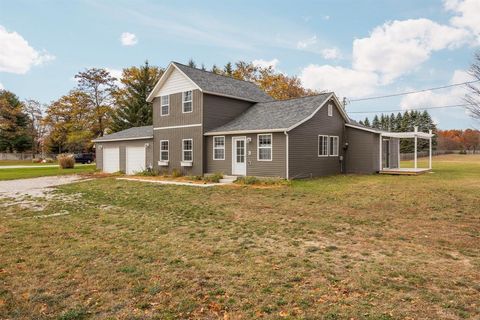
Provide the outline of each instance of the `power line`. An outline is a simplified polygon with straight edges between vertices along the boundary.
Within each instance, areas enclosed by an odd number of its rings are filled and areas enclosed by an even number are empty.
[[[444,108],[448,108],[465,107],[470,105],[468,104],[459,104],[457,105],[449,105],[443,106],[429,107],[419,108],[409,109],[385,110],[365,111],[350,111],[348,112],[349,114],[354,113],[382,113],[408,111],[422,110],[439,109]]]
[[[460,83],[459,83],[448,85],[443,86],[424,89],[412,91],[403,92],[403,93],[392,94],[380,96],[369,97],[365,98],[353,99],[349,100],[349,102],[354,102],[370,100],[386,98],[399,96],[412,94],[424,92],[429,91],[444,89],[473,83],[479,82],[480,80],[473,80],[475,81],[471,81]]]

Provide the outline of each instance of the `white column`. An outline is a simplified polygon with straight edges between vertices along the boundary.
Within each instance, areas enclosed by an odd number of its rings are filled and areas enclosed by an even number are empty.
[[[432,138],[430,135],[429,142],[429,169],[432,169]],[[431,135],[432,134],[432,130],[429,130],[429,134]]]
[[[414,136],[414,168],[417,169],[417,136],[418,128],[416,125],[414,128],[415,135]]]

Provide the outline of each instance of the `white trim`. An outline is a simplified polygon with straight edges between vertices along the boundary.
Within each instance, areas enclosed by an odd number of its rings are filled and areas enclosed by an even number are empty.
[[[350,124],[346,123],[345,126],[357,129],[366,131],[378,134],[382,134],[380,132],[373,129],[357,126],[353,124]]]
[[[118,141],[135,140],[152,139],[153,139],[153,136],[145,136],[147,137],[143,137],[127,138],[120,138],[114,139],[102,140],[98,140],[96,139],[91,141],[95,143],[109,142]]]
[[[230,131],[214,132],[210,132],[203,134],[206,136],[225,135],[245,134],[252,133],[265,133],[280,132],[284,132],[288,130],[287,128],[282,128],[284,129],[266,129],[246,130]]]
[[[174,68],[178,71],[190,81],[196,89],[197,89],[201,91],[203,90],[179,68],[172,62],[170,62],[167,68],[159,80],[156,84],[151,92],[148,96],[146,100],[148,102],[152,102],[158,92],[161,88],[172,72],[173,68]]]
[[[261,133],[257,134],[257,161],[273,161],[273,134],[271,133]],[[260,150],[259,137],[262,135],[269,135],[270,137],[270,147],[261,147],[264,149],[270,149],[270,159],[261,159],[259,158]]]
[[[430,136],[429,141],[429,168],[431,171],[432,167],[432,139]],[[432,135],[432,131],[430,128],[429,133],[431,135]]]
[[[159,150],[160,148],[159,160],[165,162],[165,161],[168,162],[169,160],[169,140],[160,140]],[[167,150],[163,150],[162,149],[162,142],[167,142]],[[164,152],[166,151],[167,155],[167,159],[165,160],[162,159],[162,151]]]
[[[327,135],[318,135],[317,142],[317,156],[320,157],[328,157],[329,155],[329,136]],[[326,138],[327,142],[326,154],[320,154],[320,137]],[[323,140],[322,143],[322,148],[324,144],[323,145]]]
[[[245,136],[232,136],[231,139],[231,149],[232,155],[231,153],[232,162],[232,166],[231,171],[232,175],[237,174],[238,173],[234,173],[236,160],[236,146],[234,143],[235,140],[243,140],[244,142],[244,153],[245,151],[244,157],[245,171],[241,174],[239,175],[246,176],[247,174],[247,152],[248,154],[247,147],[247,137]]]
[[[284,133],[286,137],[286,179],[289,179],[289,136],[287,131],[284,132]]]
[[[329,157],[338,157],[339,155],[339,136],[328,136],[328,140],[329,146],[328,145],[329,153]],[[334,140],[336,139],[337,143],[336,142],[336,147],[334,151],[337,153],[335,154],[331,154],[330,145],[331,139]]]
[[[400,153],[400,139],[397,139],[397,144],[398,148],[397,149],[398,161],[398,165],[397,165],[400,170],[400,164],[401,160]]]
[[[193,90],[182,91],[182,113],[192,113],[193,111]],[[191,110],[189,111],[185,111],[185,103],[189,103],[190,101]],[[188,92],[190,92],[191,97],[190,100],[186,101],[185,100],[185,94]]]
[[[170,95],[163,95],[165,96],[160,96],[160,116],[168,116],[169,114],[170,106],[169,101],[170,103],[170,98],[169,100]],[[162,102],[163,97],[167,97],[168,99],[168,100],[167,104],[163,104],[163,100]],[[167,111],[169,111],[165,114],[163,114],[163,107],[166,106],[168,107]]]
[[[187,138],[189,139],[182,139],[182,162],[193,162],[193,139],[191,138]],[[184,152],[187,151],[191,151],[192,156],[192,160],[185,160],[184,156]],[[191,145],[192,149],[190,150],[185,150],[184,147],[184,141],[189,141],[189,140],[191,141]]]
[[[213,145],[213,150],[212,159],[215,160],[225,160],[226,146],[226,141],[225,136],[213,136],[213,141],[212,139]],[[215,144],[215,138],[223,138],[223,147],[216,147]],[[215,150],[223,150],[223,158],[221,159],[216,159],[215,156]]]
[[[333,116],[333,108],[332,104],[329,103],[327,106],[328,110],[328,116],[331,117]]]
[[[379,139],[379,171],[382,171],[383,167],[383,152],[382,148],[383,138],[382,134],[380,134]]]
[[[164,130],[169,129],[184,128],[193,127],[202,126],[201,122],[200,124],[193,124],[185,125],[171,126],[161,127],[153,128],[153,130]]]

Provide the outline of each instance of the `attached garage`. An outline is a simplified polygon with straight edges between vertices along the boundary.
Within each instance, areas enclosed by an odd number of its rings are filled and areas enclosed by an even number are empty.
[[[102,171],[108,173],[112,173],[120,171],[120,152],[118,147],[106,147],[104,148],[103,149],[103,166]]]
[[[132,128],[108,135],[95,139],[96,159],[97,169],[101,170],[104,172],[111,173],[120,171],[130,175],[152,167],[153,159],[153,126],[147,126]]]
[[[146,166],[146,156],[145,147],[127,146],[126,149],[126,174],[134,174],[145,170]]]

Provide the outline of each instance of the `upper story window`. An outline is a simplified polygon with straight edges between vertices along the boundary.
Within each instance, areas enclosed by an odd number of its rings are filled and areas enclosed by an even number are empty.
[[[160,143],[160,160],[163,161],[169,161],[169,141],[167,140],[161,140]]]
[[[330,136],[329,139],[329,155],[332,156],[338,156],[339,154],[339,137],[337,136]]]
[[[320,157],[324,157],[328,156],[328,148],[329,144],[328,140],[329,140],[327,135],[319,135],[318,138],[318,156]]]
[[[161,116],[164,116],[169,115],[169,95],[164,95],[166,96],[161,96],[161,113],[160,111]]]
[[[193,140],[191,139],[183,139],[182,142],[182,161],[191,162],[193,161]]]
[[[333,106],[330,102],[330,104],[328,104],[328,116],[331,116],[329,117],[333,116]]]
[[[272,159],[272,134],[260,134],[258,135],[257,136],[257,155],[258,161],[271,161]]]
[[[183,113],[189,113],[193,111],[192,100],[192,90],[183,92]]]

